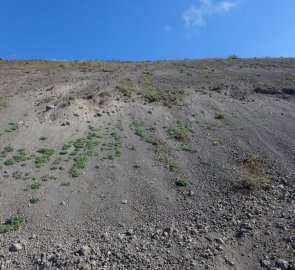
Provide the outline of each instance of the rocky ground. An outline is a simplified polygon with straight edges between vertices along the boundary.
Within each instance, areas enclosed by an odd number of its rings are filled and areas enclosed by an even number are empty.
[[[295,269],[295,195],[294,191],[295,155],[295,59],[213,59],[151,62],[73,61],[0,61],[0,269],[248,269]]]

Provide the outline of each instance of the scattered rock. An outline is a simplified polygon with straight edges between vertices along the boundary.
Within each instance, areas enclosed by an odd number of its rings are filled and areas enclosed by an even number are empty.
[[[122,204],[127,204],[129,202],[125,199],[124,199],[122,200],[121,201]]]
[[[272,264],[267,260],[261,260],[261,266],[267,268]]]
[[[22,245],[18,243],[14,243],[10,246],[9,250],[12,252],[17,252],[21,250],[22,250]]]
[[[220,244],[223,245],[225,244],[224,240],[221,238],[216,238],[215,241]]]
[[[287,270],[289,266],[288,262],[282,259],[278,259],[276,262],[276,266],[283,270]]]
[[[85,246],[82,246],[78,252],[81,256],[89,256],[92,252],[92,248],[89,246],[83,245]]]
[[[53,105],[46,105],[46,111],[53,110],[55,109],[55,106]]]

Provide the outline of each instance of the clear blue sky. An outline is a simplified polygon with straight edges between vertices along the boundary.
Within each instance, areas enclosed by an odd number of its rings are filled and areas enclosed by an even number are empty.
[[[236,54],[241,57],[280,57],[295,56],[295,0],[107,0],[3,0],[0,4],[0,58],[11,59],[14,55],[19,59],[90,59],[145,60],[220,57]]]

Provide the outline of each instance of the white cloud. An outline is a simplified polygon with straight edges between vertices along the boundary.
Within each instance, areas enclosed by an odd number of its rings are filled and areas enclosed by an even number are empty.
[[[225,13],[227,12],[238,4],[238,2],[228,1],[220,1],[216,3],[211,0],[198,0],[199,4],[196,8],[196,6],[192,6],[190,9],[186,10],[183,14],[183,18],[185,22],[186,26],[194,27],[201,26],[206,24],[206,18],[209,16],[216,14]]]

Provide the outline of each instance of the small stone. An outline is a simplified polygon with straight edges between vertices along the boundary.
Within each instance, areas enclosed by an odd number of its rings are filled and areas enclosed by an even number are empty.
[[[79,251],[79,254],[83,256],[87,256],[91,254],[92,250],[93,249],[89,246],[84,245],[84,246],[81,247]]]
[[[215,241],[220,244],[223,245],[225,244],[224,240],[221,238],[216,238]]]
[[[22,246],[18,243],[14,243],[10,246],[9,250],[12,252],[17,252],[21,250],[22,250]]]
[[[129,229],[126,231],[126,235],[129,236],[133,235],[134,233],[133,229]]]
[[[65,205],[66,204],[63,200],[61,203],[60,201],[60,205]]]
[[[124,199],[122,200],[121,201],[122,204],[127,204],[129,202],[125,199]]]
[[[54,105],[46,105],[46,111],[52,110],[56,107]]]
[[[289,266],[288,262],[282,259],[278,259],[276,262],[276,267],[277,265],[280,269],[284,270],[287,270]]]
[[[192,196],[194,195],[194,192],[193,191],[189,191],[189,194],[187,195]]]
[[[261,266],[266,268],[270,266],[272,264],[267,260],[261,260]]]

